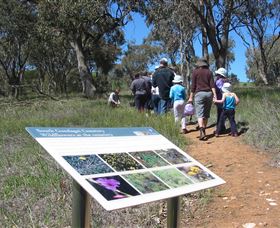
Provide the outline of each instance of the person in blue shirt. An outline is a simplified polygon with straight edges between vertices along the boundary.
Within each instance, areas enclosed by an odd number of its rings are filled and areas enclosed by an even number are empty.
[[[236,105],[240,102],[238,96],[234,93],[232,91],[232,87],[230,83],[227,82],[223,84],[222,91],[223,92],[222,99],[220,100],[214,99],[214,102],[217,103],[221,103],[223,104],[223,108],[218,125],[216,132],[216,137],[217,137],[221,134],[222,128],[224,126],[222,126],[226,119],[228,118],[230,122],[231,131],[231,135],[234,137],[237,137],[238,135],[236,123],[235,118],[235,111]]]
[[[174,80],[172,81],[174,85],[170,88],[169,98],[172,100],[173,106],[173,110],[175,119],[175,123],[181,121],[181,133],[185,134],[187,133],[186,124],[186,120],[184,114],[184,110],[186,95],[185,87],[182,84],[183,81],[181,76],[179,75],[175,75]]]

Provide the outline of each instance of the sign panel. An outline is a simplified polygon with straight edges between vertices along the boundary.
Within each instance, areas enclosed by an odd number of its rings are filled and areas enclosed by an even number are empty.
[[[107,210],[112,210],[141,204],[182,195],[192,192],[216,186],[226,182],[194,159],[152,128],[59,128],[37,127],[28,127],[26,129],[60,165],[64,169],[93,197]]]

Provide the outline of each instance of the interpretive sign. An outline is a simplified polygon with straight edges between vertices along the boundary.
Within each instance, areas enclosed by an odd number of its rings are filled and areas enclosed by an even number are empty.
[[[60,165],[64,169],[93,197],[107,210],[112,210],[178,196],[188,193],[212,187],[225,183],[222,179],[194,159],[152,128],[59,128],[37,127],[28,127],[26,129]]]

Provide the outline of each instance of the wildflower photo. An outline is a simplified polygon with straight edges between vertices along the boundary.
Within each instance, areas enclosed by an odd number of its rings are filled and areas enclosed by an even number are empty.
[[[114,200],[121,199],[133,196],[139,195],[140,193],[136,190],[120,176],[110,176],[106,177],[92,178],[88,179],[89,183],[108,200]]]
[[[172,149],[168,149],[156,150],[157,153],[165,159],[172,164],[177,164],[190,162],[190,160],[185,156],[179,152],[175,149],[171,148]]]
[[[86,175],[104,173],[106,173],[115,172],[107,165],[96,155],[77,155],[75,156],[63,156],[63,157],[76,171],[82,175]]]
[[[168,163],[159,156],[159,155],[152,151],[140,151],[138,152],[133,152],[129,154],[132,155],[132,156],[146,167],[149,168],[157,167],[169,165],[169,163]]]
[[[163,181],[173,188],[179,187],[187,185],[192,184],[192,181],[182,174],[178,169],[174,168],[168,168],[170,169],[166,169],[157,171],[153,171],[153,173],[157,176]]]
[[[99,156],[112,167],[117,171],[122,171],[135,170],[141,169],[145,168],[130,156],[126,153],[111,153],[109,154],[100,154]]]
[[[146,172],[144,173],[139,173],[124,175],[122,176],[126,179],[136,188],[142,193],[148,193],[160,191],[165,190],[170,188],[162,182],[151,173],[150,172]]]
[[[181,171],[189,177],[194,183],[201,182],[213,179],[215,178],[211,176],[211,175],[198,166],[184,166],[179,168],[180,172]]]

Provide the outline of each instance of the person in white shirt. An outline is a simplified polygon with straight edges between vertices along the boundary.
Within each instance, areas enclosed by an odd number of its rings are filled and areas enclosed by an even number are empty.
[[[108,99],[108,104],[112,107],[118,107],[120,105],[120,101],[119,96],[120,89],[116,89],[115,91],[111,93]]]

